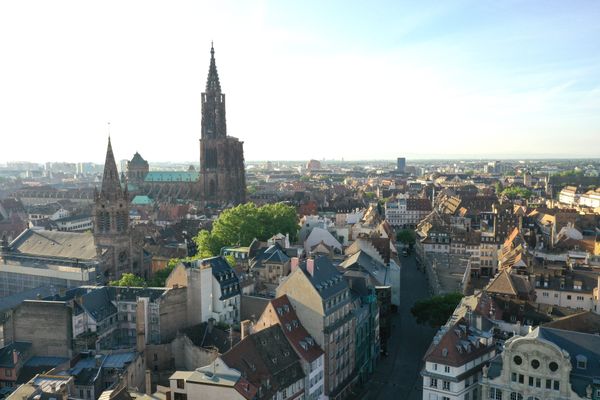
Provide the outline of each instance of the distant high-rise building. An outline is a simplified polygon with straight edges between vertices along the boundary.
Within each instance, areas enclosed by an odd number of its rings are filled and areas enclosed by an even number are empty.
[[[398,157],[400,158],[397,158],[397,164],[396,168],[397,172],[403,173],[405,172],[406,164],[406,159],[402,157]]]

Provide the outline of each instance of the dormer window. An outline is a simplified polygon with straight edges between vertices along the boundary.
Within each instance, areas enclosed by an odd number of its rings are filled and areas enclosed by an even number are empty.
[[[582,355],[577,355],[576,358],[577,364],[577,368],[580,369],[586,369],[587,367],[587,357],[586,357]]]

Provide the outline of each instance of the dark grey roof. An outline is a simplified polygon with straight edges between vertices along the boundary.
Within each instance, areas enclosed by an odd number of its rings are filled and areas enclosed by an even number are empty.
[[[538,336],[555,344],[569,353],[572,366],[570,377],[572,388],[582,398],[586,398],[586,388],[588,384],[593,384],[594,378],[600,377],[600,364],[598,361],[600,358],[600,336],[570,331],[561,330],[552,328],[540,327],[539,329]],[[586,368],[582,369],[577,367],[577,357],[583,356],[587,359]]]
[[[52,295],[58,292],[58,288],[49,286],[42,286],[37,288],[31,289],[24,291],[8,296],[0,298],[0,312],[15,308],[19,305],[25,300],[32,300],[40,298],[43,299]]]
[[[347,270],[363,271],[369,274],[378,285],[382,286],[391,284],[391,275],[389,272],[389,268],[366,253],[361,250],[349,257],[339,265],[341,267]]]
[[[260,317],[268,304],[270,300],[270,298],[247,295],[242,295],[240,302],[240,308],[241,320],[248,320],[257,321]]]
[[[240,294],[239,282],[238,278],[233,269],[225,259],[221,256],[215,256],[217,257],[208,258],[201,260],[201,264],[203,265],[207,264],[211,266],[213,276],[217,281],[221,288],[221,294],[220,300],[224,300]]]
[[[79,302],[81,307],[94,318],[95,321],[99,322],[117,313],[117,309],[111,301],[106,286],[98,289],[92,290],[82,296]]]
[[[239,337],[235,335],[230,338],[230,334],[226,331],[215,326],[209,325],[209,322],[204,322],[200,324],[187,328],[182,331],[192,342],[196,346],[204,348],[217,348],[220,354],[223,354],[231,348],[231,344],[235,345],[239,341]]]
[[[280,250],[279,249],[271,253],[267,253],[267,257],[265,258],[264,262],[276,263],[280,263],[282,264],[288,262],[290,259],[287,255]]]
[[[108,286],[107,289],[109,293],[111,300],[128,301],[132,302],[136,300],[141,297],[145,298],[149,298],[151,302],[153,302],[160,297],[168,290],[164,288],[142,287],[128,287]]]
[[[55,222],[66,222],[84,220],[89,219],[92,217],[91,214],[79,214],[77,215],[73,215],[55,220]]]
[[[19,353],[23,353],[31,348],[32,344],[28,342],[14,342],[0,349],[0,367],[7,368],[14,368],[15,366],[13,356],[13,351],[17,351]]]
[[[298,267],[304,272],[308,279],[318,292],[324,301],[348,288],[347,282],[343,279],[342,275],[326,256],[321,256],[314,259],[314,270],[312,275],[307,270],[307,260],[303,261]]]

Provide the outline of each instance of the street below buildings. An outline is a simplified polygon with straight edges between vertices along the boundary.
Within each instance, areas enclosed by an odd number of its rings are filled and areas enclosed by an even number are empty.
[[[391,337],[389,343],[389,354],[381,358],[375,371],[368,383],[356,398],[372,400],[397,399],[402,400],[417,400],[422,398],[422,380],[420,373],[424,354],[431,342],[436,330],[428,326],[418,325],[410,312],[411,307],[416,301],[430,296],[428,285],[425,274],[421,270],[417,270],[414,253],[407,257],[400,257],[402,265],[401,276],[401,301],[399,312],[393,316],[392,323],[393,324]]]

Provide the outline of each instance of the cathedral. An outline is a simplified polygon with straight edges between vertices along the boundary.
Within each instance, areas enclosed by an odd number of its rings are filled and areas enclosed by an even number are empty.
[[[110,281],[119,279],[125,273],[132,273],[147,278],[148,273],[144,260],[144,252],[141,246],[134,245],[130,231],[129,214],[129,196],[127,185],[122,186],[115,160],[110,139],[109,137],[104,168],[103,178],[100,191],[95,190],[93,212],[94,226],[93,235],[99,257],[104,260],[104,280]]]
[[[165,201],[197,201],[205,205],[218,205],[239,204],[245,202],[246,187],[243,148],[243,142],[236,138],[227,135],[225,94],[222,93],[214,55],[214,47],[211,46],[211,58],[205,91],[202,95],[202,116],[200,146],[200,167],[198,171],[192,167],[187,171],[149,171],[149,165],[137,152],[128,164],[127,180],[133,192],[146,195],[156,200]]]

